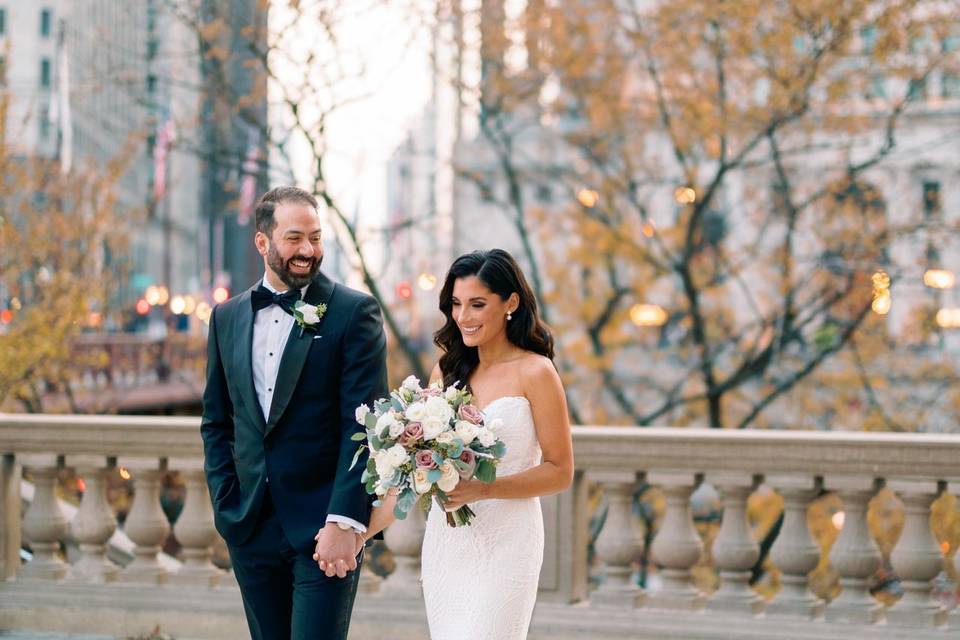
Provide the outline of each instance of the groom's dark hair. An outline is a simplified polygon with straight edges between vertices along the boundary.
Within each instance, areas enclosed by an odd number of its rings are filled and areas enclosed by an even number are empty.
[[[280,186],[272,189],[263,194],[257,203],[255,212],[256,230],[263,233],[269,237],[276,226],[274,214],[276,207],[281,204],[291,202],[311,205],[315,210],[318,209],[318,202],[315,197],[305,190],[295,186]]]

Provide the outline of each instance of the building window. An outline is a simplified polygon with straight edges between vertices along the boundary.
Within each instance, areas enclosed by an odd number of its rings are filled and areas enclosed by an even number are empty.
[[[40,62],[40,86],[43,88],[50,88],[51,84],[51,63],[49,58],[42,58]]]
[[[875,25],[869,25],[862,28],[860,32],[862,51],[864,55],[871,55],[874,51],[876,47],[877,37],[877,30]]]
[[[925,218],[938,217],[942,210],[941,189],[940,181],[924,181],[922,185],[923,209]]]
[[[146,90],[148,95],[152,95],[156,92],[157,82],[157,76],[152,74],[148,74],[146,80]]]
[[[942,77],[942,98],[960,98],[960,74],[948,73],[944,73]]]
[[[0,35],[5,35],[6,31],[6,8],[0,8]]]
[[[941,48],[942,53],[949,53],[960,48],[960,33],[955,33],[945,37],[942,41]]]
[[[42,140],[47,140],[50,135],[50,130],[51,126],[49,108],[48,104],[40,107],[39,120],[39,135]]]
[[[910,78],[907,94],[907,100],[912,102],[921,101],[926,98],[926,78]]]
[[[869,82],[867,90],[867,99],[881,99],[886,98],[886,78],[883,76],[873,76]]]
[[[539,201],[544,203],[548,203],[552,202],[552,191],[549,185],[545,184],[539,184],[536,189],[537,197]]]
[[[50,37],[51,33],[52,19],[52,13],[50,9],[42,9],[40,15],[40,33],[41,37]]]

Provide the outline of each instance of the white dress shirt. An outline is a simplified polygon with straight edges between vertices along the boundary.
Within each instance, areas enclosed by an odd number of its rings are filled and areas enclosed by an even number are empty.
[[[264,418],[264,422],[268,421],[281,358],[295,321],[294,317],[286,312],[279,306],[274,304],[258,311],[254,318],[252,349],[252,370],[255,390]],[[366,527],[353,519],[335,514],[328,514],[326,522],[340,522],[348,524],[361,533],[366,532]],[[264,275],[262,283],[265,288],[274,293],[281,293],[271,286]],[[301,288],[301,298],[306,292],[308,285]]]

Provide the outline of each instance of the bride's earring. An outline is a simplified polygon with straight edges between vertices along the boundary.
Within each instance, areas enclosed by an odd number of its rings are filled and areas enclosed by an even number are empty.
[[[512,320],[512,313],[510,312],[508,312],[506,316],[506,320],[508,321]]]

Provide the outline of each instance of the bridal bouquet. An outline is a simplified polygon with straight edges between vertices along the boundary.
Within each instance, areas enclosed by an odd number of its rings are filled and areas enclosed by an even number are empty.
[[[369,494],[377,494],[375,505],[392,490],[398,495],[394,514],[403,520],[417,502],[425,511],[429,509],[431,499],[436,499],[442,508],[447,493],[462,479],[476,478],[487,483],[495,481],[497,464],[505,452],[505,444],[494,435],[501,421],[494,420],[487,424],[481,411],[471,401],[473,396],[455,384],[444,389],[438,382],[423,389],[415,376],[409,376],[398,390],[392,391],[389,398],[377,400],[372,410],[364,404],[356,409],[356,421],[365,427],[365,432],[353,435],[354,441],[364,441],[354,457],[353,466],[364,449],[369,449],[370,455],[362,479]],[[448,524],[455,527],[469,524],[475,513],[466,505],[446,514]]]

